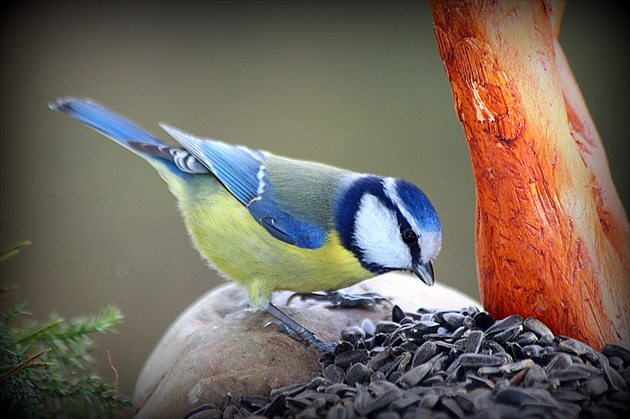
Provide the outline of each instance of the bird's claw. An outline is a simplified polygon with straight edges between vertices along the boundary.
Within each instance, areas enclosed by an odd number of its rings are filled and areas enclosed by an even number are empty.
[[[275,317],[273,318],[268,318],[265,323],[265,327],[274,322],[280,330],[286,332],[291,337],[301,342],[304,342],[311,345],[317,349],[326,353],[332,353],[336,346],[334,343],[325,342],[320,339],[311,331],[295,321],[274,306],[273,304],[269,303],[266,308],[267,311]]]

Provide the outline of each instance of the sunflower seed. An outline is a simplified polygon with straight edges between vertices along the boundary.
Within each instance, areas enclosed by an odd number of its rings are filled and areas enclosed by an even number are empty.
[[[250,395],[242,395],[240,398],[241,405],[247,406],[255,410],[257,410],[265,406],[270,403],[270,398],[266,396]]]
[[[438,346],[438,350],[442,349],[444,352],[444,350],[448,350],[456,352],[463,352],[464,348],[455,344],[441,341],[437,341],[436,344]]]
[[[561,408],[562,412],[565,416],[577,418],[583,416],[582,413],[582,409],[579,404],[569,403],[561,403]]]
[[[442,371],[446,368],[447,368],[449,361],[449,356],[445,354],[438,354],[432,358],[428,362],[432,364],[432,372],[435,373]]]
[[[456,312],[449,312],[442,315],[444,325],[451,330],[455,330],[460,327],[463,326],[466,316],[460,313]]]
[[[367,337],[371,337],[374,336],[375,332],[375,326],[372,320],[365,318],[361,323],[360,327],[365,333]]]
[[[484,311],[481,311],[472,316],[475,323],[475,327],[477,327],[484,331],[485,331],[495,323],[495,322],[492,316],[488,313]]]
[[[535,365],[534,361],[530,359],[525,359],[515,362],[510,362],[501,366],[500,367],[500,371],[507,374],[521,371],[525,369],[529,369]]]
[[[401,419],[400,415],[396,412],[391,411],[387,410],[382,410],[373,415],[374,419]]]
[[[518,406],[525,404],[535,403],[539,403],[539,400],[537,399],[528,392],[520,388],[514,387],[510,387],[499,390],[496,394],[495,398],[497,402],[502,403]]]
[[[456,358],[448,367],[445,371],[447,375],[446,381],[450,382],[454,382],[459,379],[457,378],[460,373],[460,371],[463,371],[459,358]]]
[[[471,389],[482,388],[493,389],[495,385],[493,381],[489,379],[472,374],[467,376],[468,383],[467,388]]]
[[[372,403],[372,397],[364,386],[360,384],[356,386],[357,390],[357,394],[355,398],[353,407],[359,415],[364,416],[372,410],[369,410]]]
[[[302,391],[307,388],[307,383],[297,383],[276,389],[271,390],[270,397],[272,400],[276,398],[283,393],[285,396],[292,396]]]
[[[382,372],[387,376],[398,369],[398,367],[402,361],[403,361],[404,357],[403,355],[398,355],[400,356],[396,356],[393,360],[387,362],[381,367],[380,367],[378,371]]]
[[[523,321],[523,327],[524,331],[529,332],[536,334],[539,338],[544,336],[548,336],[548,335],[553,337],[553,334],[549,328],[542,322],[538,319],[534,317],[529,317]]]
[[[321,388],[325,388],[332,384],[332,382],[324,377],[322,376],[316,376],[311,379],[311,381],[307,384],[307,388],[313,390],[317,390]]]
[[[377,381],[379,382],[374,382],[369,385],[368,388],[375,396],[378,396],[386,392],[393,390],[399,390],[399,388],[394,384],[387,381]]]
[[[375,354],[367,363],[368,368],[373,371],[377,371],[384,363],[388,361],[391,355],[391,350],[388,348],[382,351]]]
[[[630,363],[630,351],[627,349],[617,345],[611,344],[605,344],[602,348],[601,352],[608,357],[615,357],[620,358],[626,367]]]
[[[393,383],[395,383],[399,381],[403,374],[402,372],[398,371],[393,371],[387,376],[387,380]]]
[[[544,348],[541,346],[537,345],[533,344],[535,345],[528,345],[524,346],[521,348],[521,352],[524,357],[536,359],[541,357],[542,353],[544,352]]]
[[[521,346],[524,346],[533,344],[537,342],[538,338],[536,334],[532,332],[523,332],[518,335],[515,340],[515,343]]]
[[[445,411],[454,416],[458,418],[462,418],[466,415],[464,411],[457,402],[453,398],[447,397],[441,399],[441,404]]]
[[[333,364],[328,366],[322,371],[322,375],[327,379],[333,383],[342,383],[344,379],[345,373],[343,369],[338,366]]]
[[[495,355],[478,354],[468,353],[463,353],[459,358],[460,363],[462,367],[469,368],[489,367],[502,365],[506,363],[506,360],[502,358]]]
[[[553,391],[553,396],[558,400],[565,402],[578,402],[588,400],[588,396],[576,390],[568,388],[560,388]]]
[[[326,416],[326,419],[347,419],[348,415],[347,416],[347,411],[342,405],[338,404],[330,408]]]
[[[593,348],[586,344],[577,340],[571,338],[567,338],[563,340],[558,344],[558,350],[579,356],[588,353],[593,353],[595,352]]]
[[[484,339],[481,346],[481,352],[486,352],[489,354],[493,354],[506,353],[506,352],[502,345],[495,341],[491,339]]]
[[[494,396],[492,390],[484,388],[478,388],[469,392],[468,395],[473,402],[475,407],[475,411],[482,411],[488,408],[493,404],[494,400],[493,401]]]
[[[400,379],[399,384],[404,388],[408,388],[417,385],[429,372],[432,368],[432,364],[428,363],[424,363],[410,370],[402,375]]]
[[[392,321],[393,322],[385,321],[380,321],[376,326],[375,330],[375,334],[381,333],[385,333],[387,334],[395,332],[400,326],[401,325],[397,323]]]
[[[411,354],[415,353],[419,346],[414,343],[410,341],[405,341],[407,342],[402,342],[398,348],[399,350],[404,352],[408,352]]]
[[[348,390],[353,389],[354,388],[346,384],[340,383],[335,383],[330,385],[325,388],[324,392],[328,394],[335,394],[339,396],[340,397],[344,397],[349,394],[355,392],[353,391],[349,392]]]
[[[567,370],[559,369],[554,369],[549,372],[548,377],[554,379],[552,378],[557,378],[560,382],[571,381],[578,381],[589,377],[591,375],[586,372],[573,369],[565,369]]]
[[[499,343],[501,345],[505,345],[508,341],[512,341],[522,330],[522,325],[515,325],[504,330],[493,334],[493,338],[495,342]]]
[[[609,365],[605,365],[603,368],[604,372],[604,376],[611,387],[618,391],[624,391],[628,389],[628,387],[622,376],[614,368]]]
[[[413,405],[417,405],[423,399],[419,396],[415,395],[411,395],[405,394],[403,398],[393,401],[389,407],[392,410],[400,413],[405,411],[409,407]]]
[[[363,383],[369,381],[371,373],[369,369],[363,364],[360,363],[356,363],[350,366],[346,372],[344,381],[350,386],[354,386],[358,383]]]
[[[434,386],[444,384],[445,380],[444,376],[439,374],[435,374],[427,378],[423,379],[422,384],[428,386]]]
[[[430,320],[421,320],[421,321],[414,322],[410,331],[410,336],[417,338],[422,338],[425,334],[436,333],[440,327],[440,324],[434,321]]]
[[[453,340],[457,340],[455,341],[461,340],[461,339],[467,331],[468,329],[466,326],[462,325],[453,332],[451,336]]]
[[[365,339],[366,335],[365,331],[360,327],[356,326],[350,326],[350,327],[343,329],[341,333],[341,340],[349,342],[354,344],[360,340]]]
[[[424,417],[436,419],[459,417],[484,418],[519,417],[563,418],[568,417],[622,417],[630,402],[630,352],[623,347],[607,344],[600,353],[584,342],[562,335],[555,336],[545,324],[536,318],[514,315],[495,321],[490,314],[473,307],[458,310],[421,309],[416,313],[406,313],[398,308],[394,309],[392,320],[378,323],[363,321],[361,327],[351,326],[344,328],[333,353],[320,357],[321,372],[306,383],[299,383],[272,390],[268,396],[242,396],[241,407],[233,405],[230,397],[223,398],[218,408],[213,406],[204,416],[232,418],[253,416],[347,419],[364,417],[379,418],[409,418]]]
[[[375,372],[371,375],[370,380],[371,382],[386,381],[387,381],[387,377],[382,372],[376,371],[378,372]]]
[[[496,322],[491,326],[485,330],[486,335],[489,336],[497,334],[502,332],[508,329],[518,326],[522,326],[524,320],[522,316],[518,315],[512,315]]]
[[[557,353],[551,360],[545,368],[545,371],[548,375],[552,370],[561,370],[568,369],[572,364],[573,366],[573,361],[569,355],[564,353]]]
[[[287,408],[291,411],[296,412],[301,412],[308,408],[312,402],[312,401],[305,399],[300,399],[289,397],[285,399],[285,404]]]
[[[474,398],[470,394],[466,393],[467,394],[455,394],[454,397],[457,402],[464,412],[468,413],[474,413],[477,409],[475,405]]]
[[[431,341],[425,341],[416,351],[412,359],[412,367],[415,367],[426,362],[430,359],[436,354],[437,350],[437,346],[435,342]]]
[[[481,346],[482,341],[484,337],[484,332],[480,330],[471,330],[466,339],[466,344],[464,352],[468,353],[478,353]]]
[[[373,401],[373,403],[369,411],[376,411],[380,409],[385,408],[395,401],[402,398],[402,392],[397,388],[385,392],[376,397]]]
[[[630,392],[626,391],[623,391],[619,392],[615,392],[610,395],[610,400],[615,402],[619,402],[623,404],[625,404],[625,406],[630,406]]]
[[[608,361],[609,365],[618,370],[622,368],[623,368],[623,361],[621,358],[617,357],[609,357],[611,358],[607,358],[609,362]]]
[[[534,387],[538,385],[547,381],[547,375],[542,367],[538,365],[533,365],[529,370],[526,375],[524,379],[524,383],[525,387]]]
[[[199,406],[187,412],[183,417],[183,419],[198,419],[213,418],[218,417],[218,418],[222,417],[222,413],[214,404],[207,403]],[[216,416],[217,412],[221,416]]]
[[[334,364],[335,365],[343,369],[345,369],[351,365],[366,360],[368,357],[368,351],[364,349],[357,349],[340,353],[335,359]]]
[[[421,407],[432,408],[437,404],[440,399],[440,396],[436,394],[426,394],[421,400],[419,406]]]
[[[396,323],[400,324],[402,319],[406,317],[407,317],[406,314],[398,305],[394,305],[392,309],[392,321]]]
[[[231,419],[239,417],[239,408],[236,406],[232,404],[226,406],[223,410],[222,419]]]
[[[267,405],[257,411],[256,414],[261,416],[268,417],[274,417],[279,414],[284,410],[286,396],[284,394],[280,394],[279,396],[274,399]]]
[[[595,378],[592,378],[581,382],[579,388],[582,392],[591,397],[598,396],[602,394],[608,390],[608,385],[606,381],[603,377],[599,377]]]
[[[316,399],[301,413],[301,417],[308,419],[312,418],[315,419],[320,417],[319,411],[326,407],[326,401],[322,399]]]

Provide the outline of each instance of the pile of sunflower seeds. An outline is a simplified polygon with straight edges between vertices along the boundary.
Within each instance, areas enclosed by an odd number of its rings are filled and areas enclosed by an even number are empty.
[[[405,313],[395,305],[391,321],[382,321],[375,325],[366,319],[362,325],[345,329],[334,353],[325,355],[319,360],[323,370],[309,381],[273,390],[266,396],[242,396],[238,408],[227,395],[219,406],[205,405],[185,416],[190,419],[258,417],[277,418],[471,418],[575,418],[582,417],[605,418],[627,417],[630,411],[630,350],[607,343],[600,353],[581,341],[555,334],[537,318],[512,315],[496,322],[490,314],[473,306],[459,310],[420,310],[416,313]]]

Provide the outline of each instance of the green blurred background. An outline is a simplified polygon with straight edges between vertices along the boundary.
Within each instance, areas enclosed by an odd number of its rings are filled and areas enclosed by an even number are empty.
[[[189,241],[170,192],[151,167],[136,156],[74,120],[46,108],[48,102],[62,95],[89,96],[113,108],[166,139],[156,122],[163,121],[190,132],[298,158],[314,160],[358,171],[405,178],[419,185],[432,200],[443,222],[444,248],[435,266],[437,279],[478,298],[474,253],[474,185],[466,141],[454,111],[450,88],[437,52],[429,7],[425,2],[224,3],[218,2],[3,2],[1,50],[1,246],[27,238],[34,244],[1,266],[1,287],[16,284],[20,289],[2,300],[3,306],[18,294],[40,320],[55,311],[65,317],[96,313],[109,303],[120,307],[127,317],[118,334],[103,337],[96,355],[103,376],[114,379],[103,354],[108,349],[121,376],[121,390],[130,396],[141,365],[163,332],[182,310],[221,280],[205,266]],[[568,2],[560,39],[606,146],[613,176],[626,208],[629,202],[628,169],[628,39],[627,12],[621,12],[621,3]]]

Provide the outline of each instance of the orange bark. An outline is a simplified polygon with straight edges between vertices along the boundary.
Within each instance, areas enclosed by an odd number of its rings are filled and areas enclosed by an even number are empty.
[[[477,189],[476,234],[477,271],[482,302],[486,310],[498,318],[513,314],[539,317],[556,333],[580,339],[599,350],[604,343],[616,343],[630,348],[630,225],[613,183],[602,144],[557,38],[564,4],[541,1],[431,1],[436,40],[452,90],[456,112],[463,126],[469,147]]]

